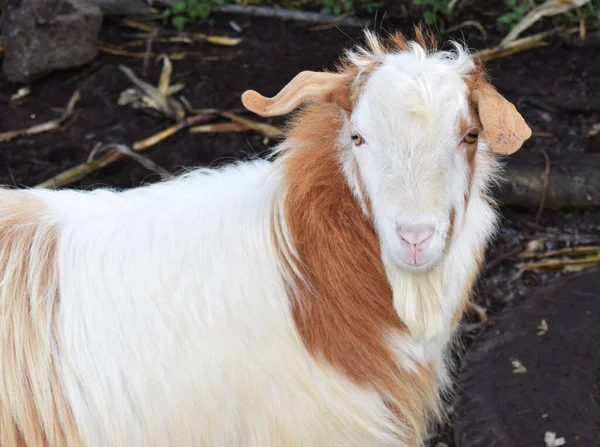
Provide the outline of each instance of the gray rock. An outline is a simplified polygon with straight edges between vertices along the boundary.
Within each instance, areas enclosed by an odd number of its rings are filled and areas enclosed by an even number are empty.
[[[137,15],[141,15],[150,14],[151,10],[150,6],[142,0],[96,0],[96,3],[99,7],[104,15],[105,16]]]
[[[98,52],[97,44],[102,21],[102,14],[95,0],[6,0],[2,17],[2,39],[5,53],[3,67],[4,76],[11,82],[26,83],[40,78],[56,70],[68,69],[86,64],[95,58]]]

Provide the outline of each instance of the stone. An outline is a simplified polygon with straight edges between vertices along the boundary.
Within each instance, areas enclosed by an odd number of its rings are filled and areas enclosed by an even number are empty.
[[[8,81],[18,83],[27,83],[43,77],[51,72],[81,66],[93,60],[98,52],[98,38],[102,23],[102,13],[95,0],[6,0],[2,17],[2,40],[4,47],[3,73]]]

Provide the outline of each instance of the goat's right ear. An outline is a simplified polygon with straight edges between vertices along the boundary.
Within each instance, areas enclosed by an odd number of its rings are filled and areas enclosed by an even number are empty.
[[[343,95],[348,97],[346,77],[344,74],[305,71],[300,73],[295,77],[275,96],[271,98],[267,98],[252,90],[245,91],[242,97],[242,102],[247,109],[263,117],[279,116],[289,113],[303,104],[309,102],[326,103],[331,102]]]
[[[496,91],[496,89],[486,82],[484,82],[472,92],[472,99],[477,108],[479,117],[483,128],[483,137],[487,142],[491,150],[502,155],[509,155],[517,151],[522,145],[533,133],[521,115],[513,105]]]

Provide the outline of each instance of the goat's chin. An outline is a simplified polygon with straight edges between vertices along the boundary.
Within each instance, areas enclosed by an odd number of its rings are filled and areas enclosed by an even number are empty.
[[[442,260],[442,254],[440,253],[432,258],[419,264],[411,263],[401,260],[396,260],[397,266],[408,272],[416,274],[428,272],[438,266]]]
[[[425,273],[433,269],[442,262],[444,255],[443,250],[436,250],[429,253],[427,255],[421,262],[416,263],[410,261],[410,255],[405,252],[405,250],[397,249],[392,251],[390,258],[397,267],[409,273],[418,274]]]

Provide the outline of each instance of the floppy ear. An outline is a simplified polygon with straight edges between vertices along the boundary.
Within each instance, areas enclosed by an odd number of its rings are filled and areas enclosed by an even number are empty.
[[[523,142],[531,136],[531,130],[513,104],[501,96],[490,84],[484,83],[472,91],[471,96],[472,100],[476,107],[483,128],[482,137],[494,152],[504,155],[509,155],[515,152],[522,146]]]
[[[245,91],[241,99],[247,109],[263,117],[279,116],[289,113],[301,105],[308,102],[317,102],[322,103],[333,102],[335,98],[344,95],[348,98],[346,76],[341,74],[305,71],[300,73],[295,77],[273,98],[267,98],[252,90]]]

